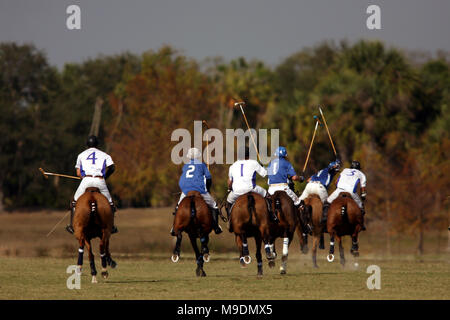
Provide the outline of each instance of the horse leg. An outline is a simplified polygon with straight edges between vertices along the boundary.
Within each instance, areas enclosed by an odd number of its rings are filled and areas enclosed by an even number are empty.
[[[251,262],[251,258],[249,252],[247,239],[246,235],[242,234],[240,235],[242,242],[242,252],[243,260],[245,264],[250,264]]]
[[[108,233],[106,237],[105,238],[105,249],[106,259],[107,265],[111,267],[112,269],[116,268],[117,264],[112,258],[111,255],[109,248],[110,238],[109,240],[110,234],[108,230]]]
[[[199,276],[203,277],[207,275],[203,269],[204,259],[203,261],[203,256],[200,252],[197,243],[197,238],[195,235],[189,234],[189,237],[193,248],[195,253],[197,265],[196,274],[198,276]]]
[[[303,254],[307,254],[308,252],[307,236],[306,239],[303,235],[302,229],[300,224],[299,224],[296,229],[296,233],[297,233],[299,239],[300,249]]]
[[[286,274],[287,265],[288,255],[288,250],[291,236],[285,231],[283,237],[283,242],[282,257],[281,261],[282,260],[280,268],[280,274]]]
[[[81,274],[82,270],[83,261],[84,249],[84,239],[80,239],[79,241],[78,258],[77,264],[77,268],[76,270],[77,274]]]
[[[357,225],[353,234],[352,235],[352,246],[350,251],[351,253],[354,257],[358,257],[359,255],[358,234],[361,230],[361,226],[359,225]]]
[[[262,240],[260,236],[255,236],[256,251],[257,267],[257,276],[261,277],[263,274],[263,266],[261,250]]]
[[[100,246],[99,244],[100,250],[101,262],[102,270],[101,274],[104,279],[106,279],[108,276],[107,268],[106,251],[106,247],[105,249],[106,243],[106,237],[104,231],[102,237],[102,238],[100,241]]]
[[[171,258],[172,262],[176,263],[177,262],[179,261],[180,254],[180,250],[182,238],[182,232],[178,232],[176,236],[177,238],[175,246],[172,257]]]
[[[236,234],[235,236],[235,240],[239,250],[240,256],[239,262],[240,262],[242,268],[244,268],[246,267],[246,263],[244,262],[243,253],[243,244],[242,239],[240,235]]]
[[[97,283],[97,277],[96,279],[97,271],[95,265],[94,256],[92,252],[92,247],[90,241],[91,240],[85,240],[85,243],[88,250],[90,265],[91,272],[92,278],[92,283]]]
[[[327,257],[328,262],[333,262],[334,260],[334,253],[335,237],[335,233],[333,229],[330,233],[330,244],[329,255]]]
[[[314,268],[318,268],[317,261],[317,250],[318,244],[320,240],[318,239],[321,237],[316,234],[314,234],[313,239],[312,256],[313,266]]]
[[[209,236],[207,235],[205,235],[200,238],[202,255],[205,262],[209,262],[210,260],[209,250],[208,245],[207,247],[209,240]]]
[[[336,235],[337,240],[339,243],[340,260],[340,262],[342,266],[343,268],[345,264],[345,262],[344,249],[342,243],[343,237],[337,236]]]

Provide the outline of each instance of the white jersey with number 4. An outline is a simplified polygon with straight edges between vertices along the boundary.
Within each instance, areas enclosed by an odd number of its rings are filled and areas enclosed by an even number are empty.
[[[80,169],[81,175],[83,177],[87,175],[96,176],[105,176],[106,168],[114,163],[110,155],[96,148],[89,148],[78,155],[78,156],[75,168]]]
[[[253,189],[256,185],[256,172],[264,178],[267,174],[267,170],[260,165],[256,160],[252,160],[239,160],[229,167],[229,177],[232,181],[232,188],[234,193],[239,194],[243,194]]]
[[[360,171],[356,169],[345,168],[340,174],[340,176],[337,183],[337,188],[342,189],[348,192],[355,193],[356,193],[359,184],[361,188],[367,187],[366,186],[366,176]]]

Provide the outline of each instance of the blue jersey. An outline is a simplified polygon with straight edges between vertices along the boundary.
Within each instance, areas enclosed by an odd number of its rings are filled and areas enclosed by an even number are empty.
[[[327,189],[333,179],[337,172],[338,171],[333,171],[330,175],[328,167],[321,170],[316,174],[312,176],[311,177],[311,181],[319,181]]]
[[[288,177],[296,176],[296,173],[293,167],[289,161],[284,158],[276,158],[269,163],[268,170],[268,184],[288,183]]]
[[[211,179],[211,175],[206,165],[200,161],[196,160],[192,160],[188,163],[183,166],[182,174],[179,180],[179,186],[183,193],[186,194],[190,191],[197,191],[203,194],[207,193],[205,182],[205,179]]]

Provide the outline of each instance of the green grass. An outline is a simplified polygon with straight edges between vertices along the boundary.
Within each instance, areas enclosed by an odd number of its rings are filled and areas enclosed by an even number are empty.
[[[187,235],[183,239],[180,263],[172,263],[170,257],[175,240],[168,234],[173,218],[170,208],[157,209],[135,209],[119,210],[116,222],[120,231],[111,237],[111,252],[119,267],[111,270],[109,280],[99,279],[99,284],[91,284],[89,265],[86,252],[80,290],[70,290],[66,288],[67,267],[76,263],[77,253],[77,240],[63,229],[68,219],[60,223],[50,237],[45,236],[67,212],[45,211],[33,213],[0,214],[0,299],[235,299],[450,299],[450,260],[446,250],[447,242],[444,234],[425,234],[425,256],[416,256],[416,238],[405,235],[391,237],[391,253],[387,252],[382,222],[368,224],[368,230],[360,235],[360,250],[359,269],[353,267],[354,258],[349,254],[351,239],[343,239],[347,264],[345,268],[340,267],[338,251],[336,262],[328,263],[325,259],[328,248],[328,234],[325,238],[327,250],[319,250],[318,255],[319,269],[312,269],[311,252],[306,255],[300,253],[297,235],[289,250],[288,274],[283,276],[279,274],[280,257],[276,259],[277,266],[270,270],[264,258],[264,275],[261,279],[256,277],[256,267],[254,241],[250,240],[249,247],[253,262],[245,269],[241,268],[237,260],[238,254],[233,235],[228,232],[223,222],[224,232],[220,235],[212,234],[210,238],[211,262],[205,264],[206,278],[196,278],[194,256]],[[365,284],[369,276],[366,272],[367,267],[374,264],[381,268],[381,290],[369,290]],[[93,243],[97,267],[100,272],[100,261],[98,251],[98,238]],[[281,254],[281,241],[276,241],[277,252]]]
[[[321,259],[319,269],[312,269],[309,257],[292,257],[289,261],[287,275],[279,275],[279,258],[275,268],[269,269],[265,260],[263,278],[256,277],[256,265],[254,260],[247,268],[241,268],[237,260],[226,254],[213,255],[210,262],[204,266],[208,277],[201,278],[195,277],[195,263],[191,256],[191,252],[186,252],[179,263],[172,263],[168,257],[157,256],[146,258],[115,258],[119,266],[115,269],[109,269],[110,277],[106,280],[99,278],[99,283],[92,285],[88,262],[85,260],[80,289],[69,290],[66,286],[66,280],[69,275],[66,271],[67,266],[75,263],[75,259],[41,258],[0,258],[0,299],[169,299],[297,299],[450,299],[450,270],[448,262],[431,260],[416,261],[412,260],[360,260],[358,269],[354,268],[350,260],[347,267],[342,268],[338,262],[329,263]],[[366,285],[367,278],[366,267],[376,263],[381,269],[381,290],[369,290]],[[99,260],[96,266],[99,270]]]

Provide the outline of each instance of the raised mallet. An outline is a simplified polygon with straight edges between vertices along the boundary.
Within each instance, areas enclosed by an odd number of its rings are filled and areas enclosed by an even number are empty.
[[[314,116],[314,119],[316,119],[316,123],[312,138],[309,149],[305,163],[303,169],[303,173],[305,172],[306,168],[309,158],[312,147],[316,133],[319,123],[319,119],[318,121],[317,116]]]
[[[235,105],[233,106],[239,106],[243,115],[244,119],[250,133],[250,136],[256,151],[257,152],[258,160],[261,161],[260,158],[259,152],[252,134],[252,132],[249,125],[243,108],[242,105],[245,105],[245,102],[237,102],[233,104]]]
[[[320,107],[319,105],[319,110],[321,114],[326,129],[332,146],[335,156],[337,156],[337,153],[332,139],[326,122],[324,115],[321,108]]]

